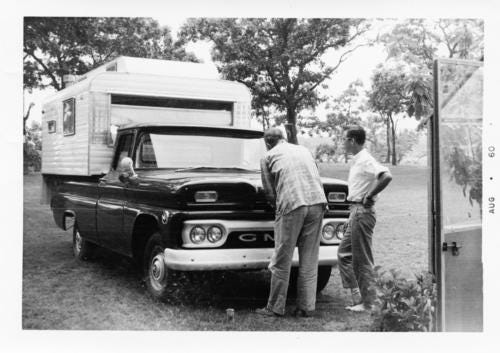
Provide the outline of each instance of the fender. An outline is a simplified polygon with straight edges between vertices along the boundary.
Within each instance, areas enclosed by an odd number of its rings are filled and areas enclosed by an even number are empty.
[[[166,243],[168,231],[168,224],[171,219],[166,219],[166,223],[163,223],[162,218],[165,209],[163,208],[127,203],[124,208],[124,230],[127,240],[128,247],[126,255],[134,257],[137,256],[137,251],[142,250],[148,238],[156,231],[160,233],[163,241]],[[145,239],[139,239],[143,232],[141,228],[148,228]]]

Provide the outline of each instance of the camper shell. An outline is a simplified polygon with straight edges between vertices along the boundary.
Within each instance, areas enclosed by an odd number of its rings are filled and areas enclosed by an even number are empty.
[[[239,83],[220,79],[214,66],[205,64],[125,57],[120,57],[80,77],[78,81],[55,94],[47,100],[43,107],[42,126],[42,174],[85,176],[103,175],[108,172],[113,152],[114,135],[119,127],[135,123],[158,123],[191,125],[230,126],[245,128],[250,127],[250,106],[251,96],[247,87]]]

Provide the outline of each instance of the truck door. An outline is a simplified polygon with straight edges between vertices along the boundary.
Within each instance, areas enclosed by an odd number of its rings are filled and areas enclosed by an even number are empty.
[[[107,175],[100,179],[98,186],[99,196],[97,204],[97,230],[100,242],[106,248],[122,253],[126,253],[125,246],[127,243],[123,228],[124,206],[126,202],[125,195],[125,186],[119,179],[119,172],[117,168],[119,161],[125,157],[131,156],[134,138],[133,132],[120,135],[111,170]]]
[[[435,108],[430,130],[432,183],[431,194],[431,216],[433,244],[432,254],[434,270],[437,278],[439,299],[438,316],[438,326],[444,331],[482,331],[483,313],[482,245],[482,132],[483,98],[483,63],[460,60],[440,59],[434,63],[435,97]]]

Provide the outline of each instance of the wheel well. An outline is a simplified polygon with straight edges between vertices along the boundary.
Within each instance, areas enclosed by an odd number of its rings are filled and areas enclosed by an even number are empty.
[[[142,260],[146,244],[149,239],[154,233],[158,231],[158,227],[157,220],[153,216],[149,215],[141,215],[137,217],[134,225],[132,237],[132,251],[133,257],[139,264]]]

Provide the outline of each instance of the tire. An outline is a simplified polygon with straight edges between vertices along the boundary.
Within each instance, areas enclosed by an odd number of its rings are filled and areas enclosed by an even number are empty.
[[[143,270],[144,268],[144,280],[148,291],[155,300],[164,301],[168,298],[168,287],[171,276],[170,270],[167,269],[164,257],[164,249],[161,245],[159,233],[154,233],[147,242],[144,253]]]
[[[332,266],[318,266],[317,283],[317,293],[321,292],[326,286],[328,282],[331,275]],[[292,267],[290,275],[289,293],[291,290],[294,294],[296,292],[298,276],[298,267]]]
[[[73,253],[76,259],[81,261],[90,260],[93,258],[95,251],[96,246],[92,243],[84,239],[80,234],[76,221],[73,228]]]
[[[332,266],[319,266],[318,268],[318,272],[317,291],[318,293],[322,291],[326,286],[330,278],[332,269]]]

